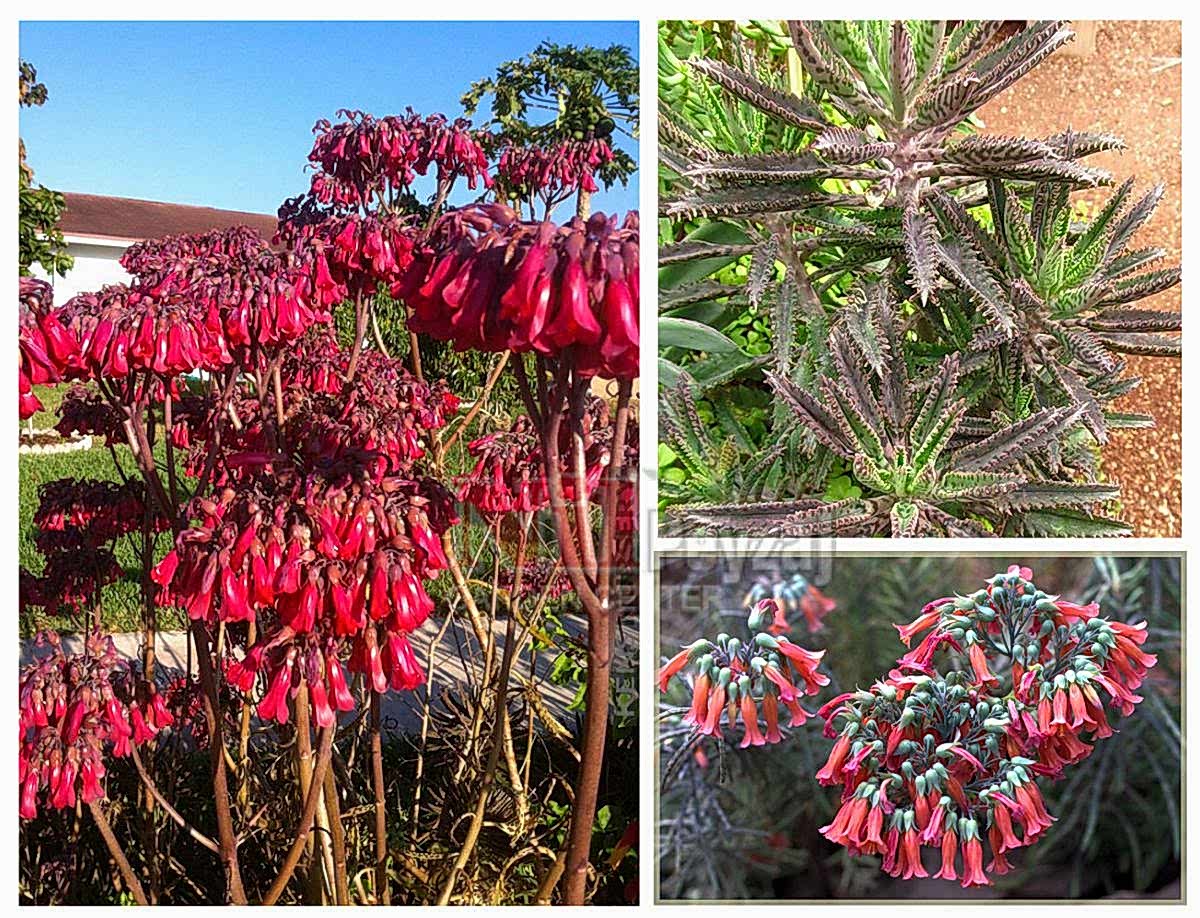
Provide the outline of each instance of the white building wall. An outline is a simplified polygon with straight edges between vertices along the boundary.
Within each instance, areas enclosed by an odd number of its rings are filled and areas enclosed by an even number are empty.
[[[74,265],[65,277],[48,277],[39,264],[31,267],[34,275],[51,283],[54,289],[54,305],[62,305],[79,293],[96,291],[105,285],[128,282],[130,277],[117,261],[132,241],[128,240],[72,236],[68,235],[66,239],[68,252],[74,259]]]

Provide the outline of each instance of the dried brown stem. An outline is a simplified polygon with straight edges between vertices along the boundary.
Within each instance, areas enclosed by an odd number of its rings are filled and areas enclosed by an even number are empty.
[[[371,690],[370,730],[370,743],[372,763],[372,777],[374,796],[374,824],[376,860],[375,865],[376,902],[381,905],[390,905],[390,892],[387,868],[388,850],[386,816],[386,802],[382,755],[381,714],[381,697],[379,693]]]
[[[137,904],[144,906],[149,904],[145,892],[122,849],[104,813],[98,800],[93,800],[88,805],[90,811],[127,888]]]
[[[278,875],[262,901],[262,905],[275,905],[293,875],[303,853],[312,827],[326,772],[331,761],[334,733],[334,726],[322,730],[319,750],[312,783],[290,848]]]

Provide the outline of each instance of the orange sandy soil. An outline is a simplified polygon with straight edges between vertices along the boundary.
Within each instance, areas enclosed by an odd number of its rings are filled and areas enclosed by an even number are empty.
[[[988,133],[1040,137],[1065,129],[1110,131],[1126,139],[1127,150],[1090,156],[1087,163],[1109,169],[1117,185],[1131,175],[1136,176],[1135,196],[1161,181],[1166,191],[1153,219],[1135,236],[1134,247],[1159,246],[1167,252],[1157,268],[1181,263],[1182,184],[1181,179],[1181,64],[1158,68],[1181,57],[1182,40],[1180,22],[1107,21],[1099,23],[1094,52],[1079,57],[1068,53],[1082,51],[1079,40],[1057,52],[1009,90],[992,101],[979,112]],[[1142,377],[1143,384],[1115,407],[1154,415],[1157,425],[1155,429],[1114,431],[1103,453],[1103,473],[1122,487],[1121,517],[1131,524],[1135,536],[1179,537],[1182,533],[1181,476],[1181,380],[1179,359],[1129,356],[1127,374]],[[1165,310],[1180,310],[1181,286],[1137,304]],[[1077,193],[1094,205],[1106,200],[1109,188]]]

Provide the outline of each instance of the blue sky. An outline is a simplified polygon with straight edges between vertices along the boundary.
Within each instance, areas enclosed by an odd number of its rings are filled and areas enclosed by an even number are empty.
[[[45,106],[20,111],[20,128],[37,181],[59,190],[134,197],[273,214],[283,199],[307,190],[306,161],[315,120],[334,117],[339,108],[362,109],[378,115],[402,112],[407,105],[424,114],[440,111],[453,117],[461,112],[458,100],[473,80],[492,75],[498,63],[528,54],[541,40],[601,46],[624,44],[637,56],[637,25],[630,22],[454,22],[109,23],[23,22],[20,27],[20,57],[33,63],[50,94]],[[636,176],[625,189],[618,185],[594,199],[594,209],[621,212],[638,207]],[[621,137],[620,145],[637,159],[636,143]]]

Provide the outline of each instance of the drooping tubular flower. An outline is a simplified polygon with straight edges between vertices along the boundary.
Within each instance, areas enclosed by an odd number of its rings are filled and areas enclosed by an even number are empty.
[[[569,140],[548,146],[508,144],[501,151],[496,168],[497,183],[509,197],[524,201],[541,200],[549,207],[580,191],[595,192],[599,189],[594,178],[596,171],[612,161],[615,156],[611,147],[602,137],[579,141]]]
[[[972,595],[942,598],[927,604],[914,622],[897,628],[906,647],[922,632],[926,636],[898,661],[897,667],[867,690],[842,694],[821,708],[826,735],[837,739],[817,777],[819,783],[842,787],[841,808],[822,834],[856,854],[883,855],[882,868],[895,877],[927,876],[920,852],[924,846],[940,852],[940,868],[934,876],[968,885],[989,885],[989,875],[1009,871],[1008,852],[1033,844],[1054,821],[1045,808],[1038,782],[1089,755],[1094,741],[1112,734],[1105,708],[1130,714],[1141,697],[1133,694],[1157,659],[1142,650],[1146,627],[1102,619],[1097,605],[1078,606],[1037,589],[1029,569],[1014,565]],[[949,650],[960,666],[939,668],[935,657]],[[992,854],[985,867],[985,846]]]
[[[277,239],[296,253],[297,261],[304,269],[304,287],[313,291],[320,302],[332,304],[354,297],[374,295],[380,283],[394,288],[411,262],[416,229],[413,218],[403,214],[329,214],[310,208],[311,199],[299,198],[281,208],[281,222]]]
[[[659,670],[658,683],[660,691],[667,691],[671,679],[687,670],[692,677],[692,704],[682,719],[700,734],[723,738],[722,727],[733,730],[740,719],[743,730],[740,748],[782,742],[784,729],[802,726],[812,715],[801,706],[800,698],[817,694],[830,680],[818,668],[825,651],[810,651],[768,630],[776,615],[776,600],[768,599],[758,603],[747,618],[751,638],[746,642],[722,633],[715,641],[700,639],[682,648]]]
[[[458,177],[466,178],[469,189],[490,185],[482,132],[472,128],[470,120],[460,118],[453,121],[438,113],[423,118],[409,107],[404,115],[376,117],[366,112],[342,109],[337,112],[338,122],[319,120],[313,130],[316,138],[308,159],[315,169],[309,195],[321,204],[346,211],[369,207],[379,203],[390,204],[392,195],[411,186],[416,176],[427,174],[432,166],[439,182],[451,182]]]
[[[549,355],[570,354],[576,373],[618,379],[636,377],[638,364],[638,220],[633,211],[619,227],[616,220],[597,213],[586,222],[575,218],[563,226],[522,222],[512,209],[500,204],[480,204],[449,211],[437,221],[427,239],[417,247],[412,271],[392,292],[414,308],[410,328],[438,339],[452,341],[456,349],[532,351]]]
[[[796,573],[786,580],[776,581],[765,577],[758,580],[752,585],[743,602],[744,607],[750,608],[768,597],[775,600],[776,618],[769,627],[770,633],[778,635],[790,632],[791,626],[787,619],[787,613],[800,612],[804,618],[809,632],[815,632],[823,628],[823,619],[836,608],[836,602],[825,595],[802,574]]]
[[[216,500],[193,500],[194,524],[178,536],[175,547],[156,568],[152,577],[162,588],[161,601],[182,608],[191,618],[211,623],[257,622],[260,637],[229,676],[246,691],[261,670],[270,686],[258,710],[261,717],[287,722],[289,701],[304,678],[319,723],[328,719],[330,698],[342,705],[346,698],[341,650],[349,648],[348,670],[363,673],[376,691],[415,688],[424,678],[407,639],[435,608],[423,582],[447,567],[440,537],[455,520],[450,495],[430,482],[396,478],[344,480],[311,476],[293,492],[287,468],[222,492]]]
[[[507,431],[497,431],[480,437],[468,445],[468,451],[476,460],[475,466],[464,478],[458,494],[460,500],[470,503],[486,516],[515,512],[533,512],[548,506],[550,498],[539,434],[530,420],[520,415]],[[607,402],[589,395],[581,426],[585,460],[584,490],[590,497],[599,485],[604,471],[611,462],[612,433]],[[571,432],[564,427],[560,434],[561,474],[565,499],[574,500],[577,484],[570,448]]]
[[[39,802],[57,810],[75,806],[77,800],[88,803],[105,797],[105,755],[109,752],[121,758],[129,753],[131,741],[136,741],[130,722],[130,707],[118,692],[124,665],[110,637],[91,632],[86,635],[83,652],[66,653],[58,635],[52,632],[39,634],[36,645],[49,651],[21,669],[19,688],[19,814],[24,820],[37,817]]]
[[[78,341],[62,324],[52,307],[53,291],[48,283],[31,277],[20,277],[19,282],[19,412],[21,419],[29,418],[43,407],[32,390],[32,385],[59,382],[69,370],[76,368],[79,355]]]

